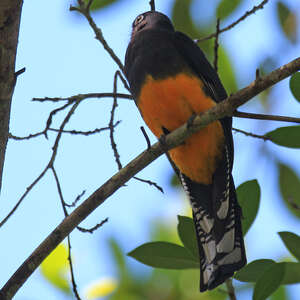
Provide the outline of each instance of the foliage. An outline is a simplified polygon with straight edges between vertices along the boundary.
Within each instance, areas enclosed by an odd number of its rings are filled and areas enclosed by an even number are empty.
[[[170,241],[163,241],[151,242],[141,245],[127,254],[142,263],[155,268],[148,276],[137,274],[129,266],[117,241],[113,239],[109,241],[111,252],[118,268],[118,284],[109,299],[113,300],[160,299],[170,300],[174,299],[225,299],[227,295],[217,290],[199,295],[198,290],[198,249],[194,231],[194,225],[191,218],[184,216],[178,216],[177,237],[172,230],[161,223],[157,221],[153,239],[163,236],[168,236]],[[260,300],[266,299],[272,295],[272,300],[287,298],[284,285],[300,283],[300,237],[293,232],[280,232],[279,236],[289,252],[298,262],[275,261],[270,259],[259,259],[252,261],[234,275],[235,280],[247,283],[244,288],[253,290],[253,300]],[[204,37],[215,30],[216,19],[231,20],[245,1],[237,0],[221,0],[215,7],[215,12],[212,18],[206,24],[199,26],[193,17],[191,12],[193,1],[173,0],[172,5],[172,19],[176,29],[184,32],[194,38]],[[284,204],[295,217],[300,218],[300,179],[295,170],[275,158],[268,163],[275,163],[278,168],[278,183]],[[265,186],[259,186],[257,179],[243,182],[237,189],[238,200],[243,210],[242,226],[244,236],[249,231],[255,220],[259,210],[261,191]],[[298,15],[283,1],[277,1],[276,6],[277,22],[281,33],[285,38],[286,42],[285,46],[296,43],[298,34]],[[219,47],[219,75],[228,93],[232,93],[238,89],[240,70],[234,67],[233,59],[230,54],[229,49],[223,45]],[[271,147],[278,145],[288,148],[298,149],[300,145],[300,126],[289,126],[277,128],[266,133],[265,137],[272,141]],[[60,262],[59,258],[53,266],[46,261],[42,265],[42,273],[52,285],[66,293],[70,292],[69,285],[61,275],[62,266],[54,266]],[[278,57],[267,54],[261,60],[261,74],[268,72],[279,63]],[[291,77],[289,84],[291,95],[300,102],[300,72]],[[95,0],[92,6],[92,10],[99,10],[121,1],[117,0]],[[199,44],[207,56],[212,61],[214,49],[213,40],[209,40]],[[263,104],[268,104],[273,89],[269,89],[260,96]],[[177,176],[172,179],[172,186],[178,186]],[[265,110],[272,106],[264,105]],[[252,5],[251,0],[246,3]],[[180,239],[181,245],[177,244]]]

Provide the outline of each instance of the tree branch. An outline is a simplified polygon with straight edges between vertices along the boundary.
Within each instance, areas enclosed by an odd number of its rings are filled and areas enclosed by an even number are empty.
[[[237,111],[236,110],[233,114],[234,117],[244,118],[261,120],[265,120],[278,121],[287,122],[300,123],[300,118],[290,117],[286,116],[270,115],[263,114],[249,113]]]
[[[79,206],[55,228],[53,232],[43,241],[25,261],[7,282],[0,291],[0,298],[5,300],[12,298],[28,278],[48,255],[71,231],[110,196],[140,171],[161,155],[166,151],[179,145],[188,137],[210,123],[226,116],[231,116],[236,109],[238,107],[250,100],[264,90],[294,73],[300,69],[300,58],[298,58],[272,72],[266,76],[254,81],[248,86],[231,95],[225,100],[202,114],[195,117],[193,124],[185,124],[167,135],[163,146],[158,142],[153,145],[150,149],[146,150],[135,158],[126,166],[108,180]]]
[[[6,147],[8,139],[9,131],[10,110],[11,106],[12,97],[17,77],[22,73],[22,69],[15,74],[15,63],[18,40],[20,22],[21,12],[23,1],[21,0],[1,0],[0,9],[0,192],[1,190],[3,169],[4,165]]]
[[[199,39],[196,40],[196,43],[205,41],[206,40],[210,39],[217,36],[219,34],[229,30],[236,26],[238,24],[249,16],[255,13],[257,10],[262,9],[263,9],[264,5],[270,0],[264,0],[258,5],[253,7],[250,11],[245,11],[247,12],[243,15],[241,17],[231,24],[222,29],[219,30],[219,33],[217,32],[211,34],[203,38]]]

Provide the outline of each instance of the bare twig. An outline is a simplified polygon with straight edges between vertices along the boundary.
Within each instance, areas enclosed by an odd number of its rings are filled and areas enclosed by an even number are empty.
[[[92,18],[90,14],[89,5],[85,5],[82,1],[78,1],[79,7],[70,6],[70,11],[77,11],[86,17],[87,20],[89,24],[93,30],[96,36],[96,39],[101,43],[104,48],[119,67],[122,71],[123,73],[124,71],[124,67],[121,61],[110,46],[109,46],[104,37],[101,29],[97,27],[97,26]]]
[[[101,221],[101,222],[97,224],[93,227],[89,229],[88,229],[78,226],[77,227],[78,230],[84,233],[91,233],[91,234],[96,230],[103,226],[107,221],[108,223],[108,218],[105,218],[105,219]]]
[[[234,117],[244,118],[262,120],[267,120],[278,121],[287,122],[300,123],[300,118],[290,117],[286,116],[270,115],[263,114],[249,113],[237,111],[236,110],[233,114]]]
[[[66,108],[70,105],[70,102],[62,106],[58,108],[57,108],[50,112],[49,116],[46,123],[46,126],[43,132],[44,132],[45,137],[48,138],[47,134],[47,130],[48,130],[52,122],[53,116],[60,111],[64,110]]]
[[[217,73],[218,71],[218,52],[219,42],[218,44],[220,29],[220,20],[218,17],[216,27],[216,34],[214,48],[214,68]]]
[[[155,11],[155,1],[154,0],[150,0],[149,3],[151,11]]]
[[[146,183],[150,185],[150,186],[154,186],[156,188],[161,192],[164,193],[163,188],[161,187],[156,183],[152,181],[143,179],[135,176],[133,178],[144,183]]]
[[[11,299],[28,278],[48,255],[75,227],[117,190],[140,171],[165,152],[165,148],[170,149],[179,145],[187,138],[205,126],[218,119],[224,118],[226,116],[231,116],[236,109],[269,87],[286,78],[300,69],[300,58],[298,58],[263,77],[258,81],[254,81],[248,86],[231,95],[225,100],[195,118],[192,125],[188,126],[185,124],[176,129],[165,137],[165,144],[163,148],[160,142],[155,143],[150,149],[145,151],[139,155],[106,182],[89,197],[55,228],[53,232],[37,247],[6,283],[0,291],[0,299]]]
[[[247,12],[243,15],[241,17],[231,24],[222,29],[220,29],[219,33],[222,33],[231,29],[239,23],[245,19],[249,16],[255,13],[257,10],[262,9],[263,9],[264,5],[270,0],[264,0],[258,5],[253,7],[250,11],[245,11]],[[217,32],[214,33],[209,35],[203,38],[196,40],[197,43],[200,42],[216,37],[217,33]]]
[[[44,102],[48,101],[52,102],[67,101],[72,102],[81,101],[85,99],[94,98],[111,98],[115,97],[120,98],[131,100],[133,100],[133,96],[128,94],[116,93],[118,94],[108,93],[88,93],[86,94],[80,94],[68,97],[51,97],[37,98],[33,98],[32,101]]]
[[[20,69],[21,70],[16,71],[14,75],[15,75],[15,79],[16,78],[22,74],[26,71],[26,68],[24,67]]]
[[[236,297],[234,288],[232,284],[232,279],[227,279],[225,282],[227,287],[228,293],[230,300],[236,300]]]
[[[73,264],[71,254],[71,245],[70,236],[69,234],[67,238],[68,244],[68,263],[69,261],[71,280],[72,284],[73,292],[77,300],[81,300],[77,290],[77,286],[75,278]],[[60,199],[62,207],[65,217],[69,216],[66,208],[66,203],[64,199],[60,183],[55,169],[53,165],[49,168],[51,169],[54,176]]]
[[[71,247],[70,236],[69,234],[67,238],[68,242],[68,259],[70,268],[71,280],[72,284],[73,292],[77,300],[81,300],[81,299],[78,292],[77,287],[76,281],[75,278],[73,265],[71,253]]]
[[[78,195],[74,201],[70,204],[69,204],[65,202],[65,206],[71,208],[71,207],[75,207],[76,205],[85,194],[86,191],[85,190],[80,194]]]
[[[17,209],[24,199],[32,189],[40,180],[44,176],[48,169],[52,167],[56,156],[59,142],[61,138],[62,132],[63,129],[76,109],[79,104],[79,102],[77,102],[73,104],[73,105],[63,121],[60,127],[60,131],[58,133],[53,146],[52,149],[53,151],[50,159],[47,165],[44,169],[40,174],[26,190],[24,194],[22,195],[13,208],[8,214],[0,223],[0,227],[2,227],[6,222],[14,213]]]
[[[240,129],[234,128],[232,128],[233,131],[241,133],[247,136],[253,137],[256,138],[263,139],[264,141],[268,140],[272,141],[272,139],[264,135],[259,135],[248,132]]]
[[[122,167],[122,165],[120,159],[120,155],[117,149],[117,146],[115,142],[114,135],[114,127],[113,125],[114,121],[115,111],[118,105],[117,101],[117,97],[114,97],[113,102],[111,113],[111,116],[108,127],[110,128],[110,137],[111,145],[114,155],[119,171]],[[113,87],[113,93],[116,94],[117,90],[117,79],[120,73],[119,71],[116,71],[114,76]]]
[[[150,139],[149,138],[143,126],[140,127],[140,128],[145,138],[147,145],[147,149],[150,149],[151,147]]]
[[[61,132],[75,135],[82,135],[87,136],[102,132],[102,131],[106,131],[110,129],[109,127],[104,127],[102,128],[97,128],[93,130],[89,131],[68,130],[61,130]],[[16,136],[10,133],[9,136],[9,138],[16,140],[26,140],[37,137],[43,135],[44,135],[44,131],[33,134],[30,134],[27,136],[22,137]],[[60,130],[55,128],[48,128],[48,132],[49,131],[59,132]],[[117,121],[113,126],[115,127],[120,124],[121,121]]]

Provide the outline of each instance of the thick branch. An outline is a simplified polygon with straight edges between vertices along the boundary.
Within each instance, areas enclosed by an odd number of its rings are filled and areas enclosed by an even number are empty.
[[[15,74],[15,62],[19,31],[20,19],[23,0],[1,0],[0,7],[0,192],[1,190],[2,178],[5,154],[9,130],[10,110],[13,93],[17,77],[21,72]]]
[[[174,131],[167,135],[163,146],[158,142],[148,149],[139,155],[106,182],[57,226],[54,230],[34,251],[19,268],[0,291],[0,299],[11,299],[22,285],[48,255],[71,231],[110,196],[140,171],[161,155],[167,150],[175,147],[179,145],[188,137],[203,127],[216,120],[224,117],[232,115],[236,108],[248,101],[264,90],[294,73],[300,69],[300,57],[285,65],[266,76],[258,79],[253,82],[247,87],[242,89],[214,107],[201,115],[195,118],[193,124],[183,125]]]

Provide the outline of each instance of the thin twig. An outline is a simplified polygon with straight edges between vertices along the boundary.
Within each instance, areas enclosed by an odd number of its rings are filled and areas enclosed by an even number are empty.
[[[150,180],[146,180],[135,176],[133,178],[136,180],[141,181],[141,182],[149,184],[150,186],[154,186],[156,188],[161,192],[164,193],[163,188],[161,187],[156,183]]]
[[[145,138],[147,145],[147,149],[150,149],[151,147],[150,139],[149,138],[143,126],[140,127],[140,128]]]
[[[243,15],[241,17],[231,24],[222,29],[220,29],[219,33],[222,33],[231,29],[239,23],[245,19],[249,16],[255,13],[257,10],[262,9],[263,9],[264,5],[270,0],[264,0],[258,5],[253,7],[250,11],[245,11],[247,12]],[[199,39],[198,39],[194,42],[202,42],[217,36],[217,32],[215,32],[203,38]]]
[[[111,111],[111,115],[108,127],[110,128],[110,135],[111,147],[113,151],[116,162],[119,170],[122,168],[122,164],[120,160],[120,155],[117,149],[117,146],[114,137],[114,128],[113,123],[114,121],[115,111],[118,105],[117,101],[117,97],[114,97]],[[120,73],[119,71],[116,71],[114,76],[113,87],[113,93],[116,94],[117,90],[117,79]]]
[[[102,132],[102,131],[106,131],[110,129],[109,127],[105,127],[101,128],[97,128],[93,130],[89,131],[85,131],[69,130],[61,130],[62,134],[63,133],[66,133],[74,135],[82,135],[87,136]],[[9,134],[9,138],[20,141],[21,140],[28,140],[39,136],[44,135],[44,131],[33,134],[30,134],[27,136],[22,137],[16,136],[10,133]],[[48,131],[59,132],[60,130],[55,128],[48,128]],[[121,121],[117,121],[113,126],[115,127],[120,124]]]
[[[120,98],[131,100],[133,100],[133,96],[128,94],[118,93],[117,94],[111,93],[88,93],[86,94],[80,94],[68,97],[51,97],[37,98],[33,98],[32,101],[44,102],[48,101],[52,102],[67,101],[72,102],[81,101],[85,99],[94,98],[111,98],[115,97]]]
[[[145,151],[139,155],[113,176],[91,195],[54,229],[24,262],[12,276],[8,280],[0,291],[0,299],[12,299],[16,293],[41,263],[71,231],[108,198],[134,176],[165,152],[165,147],[169,150],[179,145],[186,139],[205,126],[217,120],[227,116],[231,116],[236,109],[250,100],[266,89],[300,70],[300,57],[262,77],[258,82],[253,81],[250,85],[229,96],[226,100],[221,102],[195,118],[194,123],[190,126],[184,124],[166,136],[165,145],[163,148],[160,142],[155,143],[150,149]]]
[[[228,293],[230,300],[236,300],[236,297],[234,288],[232,284],[232,279],[227,279],[225,282],[227,287]]]
[[[20,75],[24,73],[26,70],[26,68],[24,67],[20,69],[21,70],[16,71],[14,75],[16,79],[19,75]]]
[[[71,279],[73,290],[73,292],[77,300],[81,300],[81,299],[78,292],[77,287],[77,286],[74,273],[73,264],[71,254],[71,247],[70,236],[69,234],[67,238],[68,242],[68,258],[70,269]]]
[[[248,132],[240,129],[234,128],[232,128],[233,131],[241,133],[247,136],[253,137],[256,138],[263,139],[265,141],[269,140],[272,141],[272,139],[271,138],[264,135],[259,135]]]
[[[65,202],[65,206],[71,208],[76,206],[76,205],[85,194],[86,191],[84,190],[81,194],[77,195],[76,199],[70,204],[69,204]]]
[[[149,3],[151,11],[155,11],[155,1],[154,0],[150,0]]]
[[[108,223],[108,218],[105,218],[105,219],[101,221],[101,222],[97,224],[93,227],[89,229],[87,229],[79,226],[75,227],[80,231],[84,233],[91,233],[91,234],[96,230],[103,226],[107,221]]]
[[[72,284],[73,292],[77,300],[81,300],[77,290],[77,286],[74,273],[73,264],[71,254],[71,245],[70,236],[69,234],[67,238],[68,244],[68,259],[70,270],[71,280]],[[55,179],[56,184],[58,191],[59,197],[61,202],[62,208],[64,212],[65,217],[67,217],[69,215],[66,208],[66,203],[64,199],[61,187],[58,176],[55,169],[53,165],[49,168],[51,169]]]
[[[234,117],[244,118],[261,120],[265,120],[278,121],[287,122],[300,123],[300,118],[290,117],[286,116],[270,115],[263,114],[249,113],[237,111],[236,110],[233,114]]]
[[[96,38],[102,45],[107,52],[119,67],[122,71],[124,74],[124,67],[121,61],[110,46],[109,46],[104,37],[101,29],[97,27],[97,26],[91,16],[90,13],[89,7],[85,5],[82,1],[78,1],[79,7],[70,6],[70,11],[77,11],[80,13],[85,16],[89,24],[93,30],[96,36]]]
[[[53,164],[56,157],[59,142],[61,138],[62,132],[63,129],[78,106],[80,102],[77,102],[73,104],[73,105],[63,121],[60,127],[60,131],[58,133],[53,146],[52,149],[53,151],[50,159],[47,165],[44,169],[40,174],[32,183],[26,190],[24,193],[17,202],[15,206],[13,208],[8,214],[0,223],[0,227],[2,227],[7,221],[15,212],[24,199],[32,189],[40,180],[44,176],[47,171]]]
[[[61,111],[68,107],[71,103],[69,102],[62,106],[58,108],[57,108],[50,112],[49,116],[46,123],[46,126],[43,132],[45,136],[48,140],[47,131],[51,125],[52,121],[54,115],[60,111]]]
[[[219,41],[220,25],[220,20],[218,17],[216,27],[216,34],[214,46],[214,68],[217,73],[218,71],[218,52],[219,44],[218,39]]]

